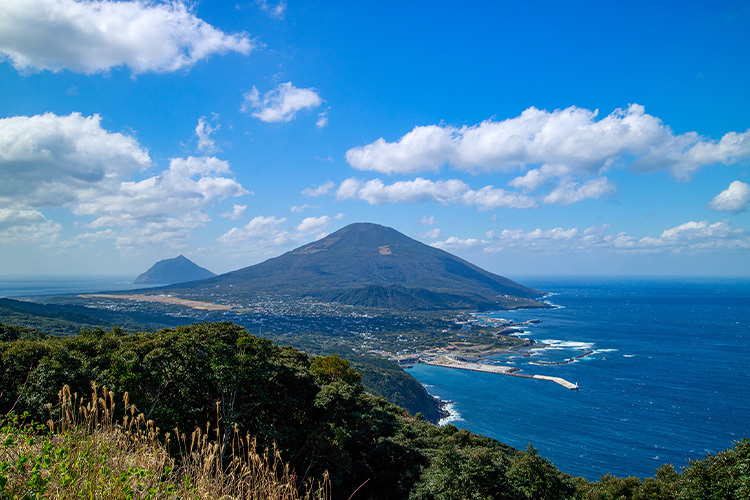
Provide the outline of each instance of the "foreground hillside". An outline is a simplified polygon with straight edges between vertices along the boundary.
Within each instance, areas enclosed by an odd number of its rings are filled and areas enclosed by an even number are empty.
[[[274,328],[273,323],[277,316],[265,317],[265,336],[276,342],[294,346],[301,350],[319,355],[336,354],[349,360],[363,376],[362,382],[369,392],[385,397],[389,401],[407,409],[413,414],[420,412],[431,422],[436,422],[444,415],[439,402],[429,394],[421,384],[398,365],[379,356],[361,352],[354,352],[351,347],[339,345],[339,341],[328,343],[320,341],[325,332],[301,332],[291,337],[285,334],[288,330],[288,324]],[[126,331],[152,331],[194,323],[195,319],[175,315],[133,312],[121,313],[105,309],[78,306],[66,304],[62,305],[40,304],[9,299],[0,299],[0,323],[17,325],[54,335],[63,336],[74,335],[83,329],[92,330],[111,328],[120,324]]]
[[[521,453],[496,441],[448,426],[437,427],[365,391],[358,372],[337,356],[313,357],[291,348],[281,348],[230,323],[205,323],[152,333],[127,334],[115,327],[110,332],[86,331],[69,338],[50,337],[33,330],[9,326],[0,327],[0,411],[27,412],[39,421],[50,419],[49,403],[57,405],[59,388],[68,383],[74,393],[89,395],[91,380],[119,394],[129,393],[129,403],[164,430],[177,428],[186,433],[216,420],[223,431],[216,434],[218,449],[229,453],[233,432],[256,437],[259,448],[277,446],[282,460],[289,465],[301,482],[330,475],[333,498],[404,498],[427,499],[470,498],[554,499],[567,498],[605,499],[626,498],[746,498],[750,488],[750,443],[746,440],[727,452],[693,464],[679,475],[671,466],[662,467],[652,480],[605,478],[595,484],[564,474],[530,448]],[[13,426],[3,428],[6,455],[11,454]],[[23,471],[7,461],[0,484],[9,484],[11,470]],[[125,409],[115,405],[113,420],[121,419]]]

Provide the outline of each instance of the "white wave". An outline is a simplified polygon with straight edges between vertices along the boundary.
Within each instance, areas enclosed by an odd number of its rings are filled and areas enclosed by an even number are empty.
[[[623,357],[630,358],[634,357],[637,355],[631,354],[623,354]]]
[[[566,307],[554,303],[548,300],[543,300],[542,302],[556,309],[565,309]]]
[[[460,421],[464,421],[461,415],[456,408],[456,403],[448,403],[443,407],[449,414],[448,416],[441,418],[438,422],[438,426],[443,426],[453,422]]]
[[[556,348],[541,347],[539,348],[533,348],[528,350],[529,353],[533,355],[537,355],[551,349],[555,349]]]
[[[590,342],[572,341],[561,340],[553,339],[546,339],[538,341],[550,347],[548,348],[558,349],[567,348],[588,350],[593,349],[594,344]]]

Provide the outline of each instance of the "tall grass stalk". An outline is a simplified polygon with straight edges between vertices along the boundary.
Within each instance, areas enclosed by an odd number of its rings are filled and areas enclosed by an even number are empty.
[[[122,499],[266,499],[290,500],[305,499],[328,499],[330,495],[328,478],[324,477],[319,483],[308,482],[302,486],[275,448],[259,451],[256,440],[249,435],[241,436],[236,427],[231,430],[231,439],[223,447],[217,436],[223,436],[219,425],[195,430],[189,438],[177,430],[165,434],[128,402],[128,393],[123,396],[124,416],[116,421],[115,395],[104,387],[100,389],[94,383],[88,399],[72,393],[66,385],[59,394],[59,406],[47,406],[51,417],[46,424],[28,423],[28,416],[7,415],[3,418],[0,431],[0,499],[70,499],[91,498]],[[172,458],[168,451],[171,445],[179,450],[178,459]]]

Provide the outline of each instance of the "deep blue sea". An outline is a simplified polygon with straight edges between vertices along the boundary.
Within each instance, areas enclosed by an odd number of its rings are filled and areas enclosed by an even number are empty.
[[[529,356],[513,355],[502,359],[522,369],[522,373],[558,376],[579,384],[580,390],[574,392],[551,382],[422,365],[409,370],[434,396],[453,401],[454,425],[495,438],[520,449],[529,442],[563,471],[597,480],[602,474],[652,476],[659,465],[670,462],[677,468],[687,465],[687,459],[699,459],[732,446],[734,441],[750,435],[750,279],[520,278],[521,283],[553,294],[547,299],[560,307],[555,309],[493,313],[494,317],[518,321],[541,319],[542,323],[525,327],[525,336],[541,344],[528,352]],[[543,366],[528,364],[533,361],[562,361],[587,350],[594,350],[594,354],[568,364]]]

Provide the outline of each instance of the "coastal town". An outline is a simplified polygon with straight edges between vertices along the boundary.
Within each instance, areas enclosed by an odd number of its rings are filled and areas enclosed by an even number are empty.
[[[112,309],[151,309],[155,305],[173,309],[167,314],[181,313],[203,321],[220,319],[234,321],[259,334],[275,338],[281,335],[288,341],[292,336],[303,338],[314,332],[318,337],[321,332],[327,332],[327,341],[348,347],[355,352],[367,352],[379,355],[407,368],[419,363],[450,368],[551,381],[571,390],[579,389],[577,385],[559,377],[519,373],[519,368],[491,359],[496,355],[513,351],[522,352],[535,344],[534,341],[520,337],[524,327],[542,322],[538,319],[516,322],[475,314],[429,314],[391,315],[379,311],[321,302],[292,300],[281,300],[277,297],[261,298],[251,304],[236,304],[232,305],[184,299],[162,294],[88,294],[80,297],[96,302],[97,306]],[[590,355],[594,351],[585,351],[564,361],[528,361],[529,365],[551,365],[566,364]]]

